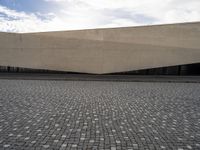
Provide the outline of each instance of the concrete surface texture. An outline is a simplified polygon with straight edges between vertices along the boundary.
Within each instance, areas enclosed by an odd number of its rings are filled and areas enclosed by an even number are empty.
[[[153,68],[195,63],[200,63],[200,22],[196,22],[194,23],[187,23],[177,24],[161,25],[137,27],[112,28],[108,29],[96,29],[73,31],[60,31],[54,32],[32,33],[17,34],[15,33],[0,33],[0,66],[8,66],[29,68],[38,69],[45,69],[63,71],[81,72],[88,73],[94,73],[98,74],[118,72],[129,71]]]

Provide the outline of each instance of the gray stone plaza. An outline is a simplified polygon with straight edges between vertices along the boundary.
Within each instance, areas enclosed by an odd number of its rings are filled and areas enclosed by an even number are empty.
[[[179,150],[188,149],[200,149],[200,83],[183,83],[141,82],[120,82],[76,81],[21,80],[0,80],[0,149],[11,149],[18,150],[25,149],[29,150],[50,149],[85,149],[91,150],[106,149],[115,150],[148,149],[152,150],[169,149]]]

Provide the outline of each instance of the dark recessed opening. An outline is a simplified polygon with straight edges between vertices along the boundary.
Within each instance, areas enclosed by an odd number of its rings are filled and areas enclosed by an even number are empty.
[[[132,71],[116,73],[110,73],[113,75],[200,75],[200,63],[196,63],[194,64],[180,65],[176,66],[164,67],[157,68],[147,69]],[[50,70],[36,69],[26,68],[7,66],[0,66],[0,72],[3,73],[34,73],[59,74],[82,74],[80,73],[72,72],[58,71]]]

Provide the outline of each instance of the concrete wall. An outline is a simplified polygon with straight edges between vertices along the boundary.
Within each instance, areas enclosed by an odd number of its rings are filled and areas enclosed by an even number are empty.
[[[161,25],[153,26],[135,27],[103,29],[84,30],[74,31],[63,31],[55,32],[33,33],[20,34],[10,33],[0,33],[0,66],[9,66],[39,69],[45,69],[62,71],[66,71],[90,73],[97,73],[97,74],[118,72],[152,68],[178,65],[185,64],[196,63],[200,62],[200,23],[185,23],[183,24]]]

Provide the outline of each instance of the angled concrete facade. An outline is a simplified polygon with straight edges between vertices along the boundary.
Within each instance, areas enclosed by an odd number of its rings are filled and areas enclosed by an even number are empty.
[[[0,33],[0,66],[8,66],[29,68],[38,69],[44,69],[62,71],[78,72],[99,74],[120,72],[171,66],[196,63],[200,63],[200,25],[199,21],[194,23],[186,23],[178,24],[160,25],[136,27],[113,28],[107,29],[92,29],[88,30],[66,31],[51,32],[18,34],[14,33]]]

